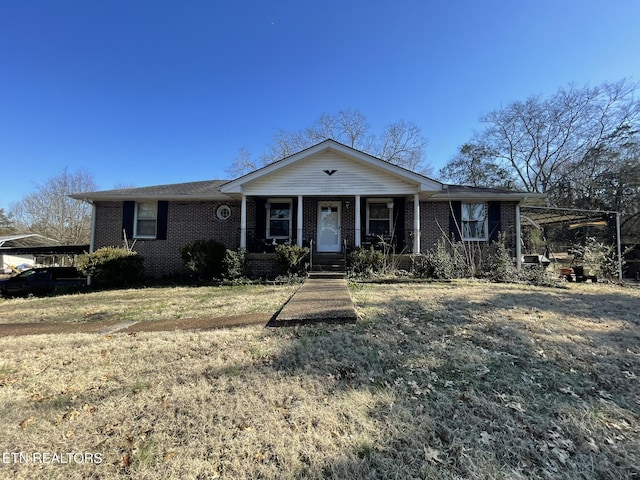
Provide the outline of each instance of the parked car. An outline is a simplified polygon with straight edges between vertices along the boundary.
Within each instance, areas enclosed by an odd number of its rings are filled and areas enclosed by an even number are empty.
[[[79,271],[74,267],[45,267],[43,268],[33,268],[22,272],[14,276],[4,280],[0,280],[0,294],[5,297],[16,296],[22,296],[30,294],[37,295],[47,295],[62,290],[72,290],[84,288],[87,284],[87,279],[81,275]]]

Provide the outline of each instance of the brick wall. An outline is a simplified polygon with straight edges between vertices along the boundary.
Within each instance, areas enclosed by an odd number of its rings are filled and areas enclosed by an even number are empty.
[[[255,254],[247,254],[248,267],[252,277],[261,278],[273,278],[277,276],[279,272],[279,266],[277,260],[276,254],[272,253],[259,253]]]
[[[451,208],[449,202],[421,202],[421,251],[423,253],[432,248],[443,235],[450,237],[450,228],[449,223]],[[516,236],[515,226],[517,202],[502,202],[500,206],[500,213],[501,231],[506,234],[506,244],[515,256]]]
[[[449,202],[420,202],[421,216],[420,214],[421,242],[421,252],[423,253],[435,246],[443,236],[450,237],[449,219],[450,215],[450,207]]]
[[[216,210],[223,202],[173,202],[168,203],[167,240],[146,240],[137,242],[134,249],[145,258],[145,270],[149,276],[164,276],[187,273],[180,256],[179,249],[191,241],[213,239],[218,240],[231,249],[238,249],[240,241],[240,202],[227,202],[232,211],[231,217],[224,221],[217,218]],[[309,197],[303,199],[303,238],[306,245],[311,238],[316,238],[318,202],[325,200],[342,201],[342,220],[343,236],[351,245],[355,245],[355,197],[331,197],[323,198]],[[123,245],[122,228],[123,202],[96,202],[96,219],[95,248]],[[450,206],[448,202],[433,202],[425,201],[420,203],[421,213],[421,249],[423,253],[433,247],[443,235],[449,236],[449,224]],[[506,202],[501,204],[501,226],[506,235],[508,247],[515,252],[515,214],[516,202]],[[271,276],[274,272],[274,260],[256,259],[253,263],[257,276]],[[247,202],[247,229],[255,229],[257,212],[255,199],[249,198]],[[413,231],[413,201],[407,200],[405,204],[405,232]],[[345,201],[351,202],[347,209]],[[367,227],[362,225],[363,230]]]
[[[180,255],[180,248],[192,241],[215,239],[231,249],[238,249],[240,239],[240,202],[225,202],[232,210],[231,217],[226,220],[217,219],[216,210],[223,202],[177,202],[168,203],[167,240],[136,240],[134,250],[144,257],[145,273],[150,276],[157,277],[183,274],[187,272]],[[122,202],[96,202],[96,225],[95,248],[123,245],[122,222],[123,206]]]

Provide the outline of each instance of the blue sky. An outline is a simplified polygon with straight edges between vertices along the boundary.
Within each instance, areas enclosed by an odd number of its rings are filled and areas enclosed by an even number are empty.
[[[279,129],[291,131],[307,127],[323,113],[333,114],[342,109],[360,109],[376,132],[402,118],[417,123],[428,140],[427,159],[437,170],[470,138],[482,113],[535,94],[547,95],[572,82],[581,86],[628,78],[640,82],[640,3],[636,0],[451,0],[447,1],[405,0],[334,1],[200,0],[18,1],[0,0],[0,207],[7,208],[64,168],[89,170],[103,190],[122,184],[140,186],[227,177],[225,171],[241,147],[259,155]]]

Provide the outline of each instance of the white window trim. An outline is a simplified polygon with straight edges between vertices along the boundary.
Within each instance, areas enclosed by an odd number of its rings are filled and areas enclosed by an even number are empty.
[[[485,202],[461,202],[461,223],[460,227],[461,229],[461,236],[463,241],[488,241],[488,204]],[[477,205],[481,203],[484,207],[483,232],[483,236],[469,237],[466,236],[466,230],[464,227],[464,222],[467,221],[472,221],[472,220],[464,218],[465,209],[465,205]]]
[[[134,220],[134,238],[145,239],[157,239],[158,217],[158,201],[139,201],[141,202],[136,201],[135,205]],[[155,231],[154,235],[139,235],[137,229],[138,231],[138,216],[139,206],[142,204],[150,204],[155,203],[155,210],[156,214],[155,219]]]
[[[266,239],[288,239],[292,238],[293,211],[291,198],[270,198],[267,200],[266,217]],[[287,236],[272,236],[270,231],[271,223],[271,203],[289,203],[289,227]]]
[[[390,203],[392,208],[388,208],[389,214],[389,234],[392,234],[393,230],[393,219],[394,215],[393,206],[393,199],[389,198],[373,198],[367,199],[366,206],[366,234],[371,236],[370,221],[370,204],[387,204],[387,207]],[[376,220],[383,220],[381,219],[373,219]]]

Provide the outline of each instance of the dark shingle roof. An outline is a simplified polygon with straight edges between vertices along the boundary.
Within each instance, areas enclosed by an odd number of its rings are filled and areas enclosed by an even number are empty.
[[[111,200],[144,199],[188,199],[195,200],[199,199],[216,200],[229,200],[230,197],[220,192],[220,186],[229,181],[227,180],[208,180],[206,181],[201,181],[134,188],[129,188],[90,192],[78,193],[71,195],[74,198],[82,200]]]

